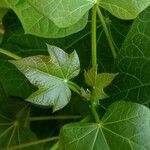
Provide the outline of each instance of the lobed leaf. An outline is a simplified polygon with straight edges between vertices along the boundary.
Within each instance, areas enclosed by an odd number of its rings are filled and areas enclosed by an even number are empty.
[[[81,19],[89,10],[96,2],[95,0],[67,0],[69,1],[63,0],[28,0],[28,1],[32,7],[33,7],[39,12],[54,22],[55,25],[61,28],[63,28],[68,27],[73,25]]]
[[[3,150],[8,148],[8,149],[14,146],[22,144],[25,144],[29,142],[37,140],[36,136],[35,135],[29,128],[29,117],[30,109],[29,105],[21,101],[14,99],[10,99],[6,98],[6,97],[3,90],[1,86],[0,87],[0,149],[4,149]],[[27,148],[24,149],[28,150],[41,150],[42,148],[41,146],[37,145],[35,146],[31,146]]]
[[[118,99],[122,99],[134,101],[141,103],[149,103],[150,101],[150,91],[149,93],[150,87],[150,73],[149,69],[150,65],[150,60],[149,62],[150,56],[149,50],[150,42],[150,32],[149,28],[150,24],[150,7],[147,8],[147,9],[143,11],[135,21],[128,35],[127,36],[125,41],[118,55],[118,59],[117,63],[120,71],[120,75],[118,76],[113,84],[108,90],[109,95],[111,95],[113,99],[117,100]]]
[[[142,150],[146,150],[150,149],[150,145],[149,141],[150,137],[150,110],[144,106],[138,104],[127,102],[119,101],[121,102],[116,102],[109,107],[101,122],[99,123],[74,123],[66,125],[61,129],[60,134],[60,150],[84,150],[82,149],[91,150],[119,150],[123,149],[130,150],[137,149]]]
[[[76,52],[75,51],[69,55],[59,48],[52,46],[48,45],[48,51],[50,55],[51,56],[43,56],[41,55],[28,57],[20,60],[15,61],[11,61],[28,79],[31,83],[39,88],[39,89],[28,97],[26,100],[38,105],[49,106],[53,106],[53,111],[55,111],[60,109],[64,107],[69,101],[71,96],[71,92],[68,86],[67,82],[72,78],[73,78],[79,74],[80,68],[80,64],[78,56]]]
[[[10,8],[16,13],[22,24],[26,34],[31,34],[42,37],[53,38],[64,37],[71,34],[75,33],[81,30],[86,26],[88,19],[88,13],[86,12],[81,16],[79,20],[78,20],[73,24],[67,27],[61,28],[60,28],[53,23],[53,21],[48,18],[43,14],[38,11],[26,0],[18,0],[20,1],[8,0],[10,1],[2,0],[8,4],[5,6],[4,7],[9,8]],[[49,9],[52,7],[48,8]],[[3,4],[2,6],[3,8]]]
[[[116,73],[103,73],[97,74],[97,68],[95,67],[96,68],[91,68],[91,69],[84,73],[86,83],[90,86],[92,87],[92,91],[91,95],[93,100],[97,102],[98,102],[98,100],[107,98],[109,96],[104,92],[104,88],[106,88],[118,74]]]

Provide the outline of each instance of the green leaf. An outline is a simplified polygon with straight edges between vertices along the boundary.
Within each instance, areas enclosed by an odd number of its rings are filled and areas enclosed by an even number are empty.
[[[29,101],[33,103],[38,105],[49,106],[53,106],[53,111],[59,110],[60,109],[64,107],[69,101],[71,96],[71,92],[68,86],[67,82],[72,78],[73,78],[79,74],[80,69],[80,65],[78,56],[76,52],[75,51],[73,52],[69,55],[59,48],[52,46],[48,45],[48,51],[50,55],[51,56],[41,56],[43,55],[29,57],[16,61],[11,61],[29,80],[32,84],[38,87],[39,89],[27,98],[27,101]]]
[[[150,64],[150,53],[149,49],[150,41],[150,32],[149,28],[150,24],[149,17],[150,19],[150,7],[149,7],[144,11],[143,11],[135,21],[128,35],[127,36],[125,41],[118,55],[118,61],[117,63],[120,70],[120,74],[113,83],[108,90],[109,95],[111,95],[113,99],[117,100],[120,99],[130,100],[135,101],[141,103],[149,103],[150,101],[150,91],[149,93],[150,87],[150,70],[149,72]]]
[[[47,49],[45,43],[49,43],[51,45],[55,45],[62,48],[67,52],[70,53],[70,50],[76,50],[79,56],[81,64],[81,74],[76,81],[78,84],[83,86],[84,82],[83,73],[85,68],[89,68],[90,62],[91,56],[90,58],[91,45],[89,41],[91,37],[90,33],[91,25],[91,20],[89,20],[88,24],[85,29],[80,32],[73,35],[68,36],[64,38],[54,39],[46,39],[24,34],[22,27],[19,22],[15,14],[11,10],[5,16],[3,20],[4,25],[6,30],[3,41],[1,46],[5,49],[9,50],[23,57],[31,56],[36,55],[47,55]],[[0,57],[0,77],[7,94],[10,96],[18,96],[24,99],[31,94],[32,91],[29,83],[19,71],[9,63],[6,61],[11,58],[5,57]],[[107,40],[100,24],[97,28],[97,44],[99,48],[98,51],[98,60],[100,71],[105,72],[112,72],[114,63],[110,51],[109,47],[107,43]],[[108,20],[108,16],[110,21],[109,27],[116,45],[116,49],[119,49],[126,34],[129,28],[130,22],[126,21],[121,21],[107,13],[106,16]],[[98,24],[100,23],[98,19],[97,21]]]
[[[18,21],[15,16],[12,12],[10,12],[5,16],[4,20],[5,26],[7,30],[3,44],[8,50],[8,44],[11,44],[10,50],[18,47],[19,55],[24,56],[35,55],[44,53],[45,55],[46,48],[45,43],[47,43],[51,45],[55,45],[62,48],[67,52],[69,52],[74,49],[77,51],[81,62],[81,67],[82,69],[89,68],[91,56],[90,55],[91,47],[91,43],[86,41],[90,41],[91,37],[91,22],[90,17],[88,23],[85,29],[75,34],[68,36],[64,38],[50,39],[44,39],[29,35],[24,35],[21,26],[18,27],[17,21],[18,23]],[[105,37],[105,33],[104,33],[99,20],[97,20],[97,37],[98,55],[98,59],[99,67],[101,68],[100,71],[105,72],[112,72],[114,63],[107,40]],[[116,49],[117,50],[119,50],[132,22],[126,21],[121,21],[115,17],[114,17],[110,14],[106,13],[105,16],[109,22],[108,26],[113,37]],[[83,78],[82,81],[84,81]],[[17,47],[15,46],[18,45]]]
[[[0,44],[1,44],[5,30],[4,32],[4,28],[2,24],[2,20],[4,15],[5,15],[8,10],[4,8],[1,8],[0,6]]]
[[[79,31],[83,29],[87,23],[88,17],[88,13],[84,14],[76,23],[68,27],[62,28],[57,27],[53,22],[53,21],[49,19],[39,12],[31,5],[26,1],[28,0],[18,1],[14,2],[14,0],[10,0],[9,3],[7,0],[8,6],[6,7],[10,8],[16,13],[20,20],[22,24],[26,34],[32,34],[37,36],[44,37],[53,38],[64,37],[68,35],[72,34]]]
[[[2,23],[2,19],[4,15],[5,15],[8,9],[2,8],[0,8],[0,25]],[[0,30],[0,32],[1,32],[1,31]]]
[[[98,101],[98,100],[107,98],[109,96],[104,92],[104,88],[107,87],[118,74],[116,73],[103,73],[97,74],[97,67],[95,67],[84,73],[86,83],[90,86],[92,87],[92,92],[91,97],[92,95],[92,100],[96,101],[97,103]]]
[[[136,149],[143,150],[141,149],[146,150],[150,149],[149,138],[150,140],[150,110],[144,106],[138,104],[127,102],[120,101],[113,104],[109,107],[106,113],[102,119],[100,123],[74,123],[66,125],[61,129],[60,134],[60,150],[84,150],[82,149],[91,150],[122,150],[120,149],[129,150],[138,150]]]
[[[63,0],[28,0],[28,1],[32,7],[33,6],[39,12],[54,22],[58,27],[63,28],[68,27],[73,25],[81,19],[96,2],[96,0],[67,0],[69,1]]]
[[[33,88],[29,82],[16,68],[5,59],[0,58],[0,80],[3,85],[4,88],[8,96],[19,96],[17,97],[25,98],[30,94],[33,89]]]
[[[8,2],[5,0],[1,0],[0,3],[0,9],[2,7],[7,8],[8,6]]]
[[[121,19],[135,19],[138,15],[141,12],[147,7],[150,5],[150,1],[148,0],[99,0],[99,5],[110,12],[111,13],[115,16]]]
[[[22,144],[25,144],[29,142],[37,140],[36,136],[35,135],[29,128],[28,121],[30,110],[30,106],[22,101],[21,101],[14,99],[7,99],[1,86],[0,87],[0,149],[3,149],[11,147]],[[26,150],[41,150],[41,146],[37,145],[35,146],[34,146],[26,148]]]

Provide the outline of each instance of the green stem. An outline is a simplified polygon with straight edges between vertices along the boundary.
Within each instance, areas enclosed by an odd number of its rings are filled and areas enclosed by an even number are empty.
[[[71,81],[68,81],[68,84],[71,90],[80,95],[81,95],[81,88],[75,83]]]
[[[87,116],[80,121],[80,123],[85,123],[90,121],[91,117],[91,115],[89,115]]]
[[[112,40],[111,41],[111,36],[110,35],[105,21],[102,13],[99,7],[97,5],[97,13],[101,22],[105,33],[110,47],[114,58],[115,60],[117,57],[116,51]]]
[[[31,116],[30,121],[40,121],[53,120],[59,120],[72,119],[79,119],[82,117],[80,116],[73,116],[69,115],[71,116],[48,116],[36,117],[32,117]]]
[[[96,110],[95,105],[93,102],[91,105],[91,111],[93,115],[96,122],[99,123],[100,123],[99,115],[98,114]]]
[[[14,150],[23,148],[35,145],[44,143],[49,142],[56,140],[60,139],[59,138],[59,136],[55,136],[55,137],[48,138],[40,140],[27,143],[18,145],[8,148],[4,149],[5,150]]]
[[[0,48],[0,53],[4,54],[16,60],[22,59],[21,58],[21,57],[11,52]]]
[[[92,52],[92,67],[95,67],[97,64],[97,49],[96,34],[96,15],[97,5],[94,5],[92,9],[92,19],[91,34],[91,38]]]
[[[49,149],[52,150],[57,150],[59,146],[59,142],[57,142]]]

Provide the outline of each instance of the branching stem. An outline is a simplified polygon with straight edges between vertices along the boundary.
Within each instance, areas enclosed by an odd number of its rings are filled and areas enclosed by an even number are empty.
[[[32,117],[31,116],[30,121],[34,122],[32,121],[40,121],[53,120],[60,120],[73,119],[79,119],[82,117],[80,116],[74,116],[76,115],[72,116],[71,115],[69,116],[46,116],[36,117]]]

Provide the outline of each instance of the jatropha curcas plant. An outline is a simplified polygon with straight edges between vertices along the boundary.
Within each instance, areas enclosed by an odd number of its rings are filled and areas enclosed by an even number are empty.
[[[150,96],[150,54],[149,50],[150,44],[150,0],[67,0],[1,0],[0,3],[0,91],[0,150],[84,150],[150,150],[150,112],[149,108]]]

